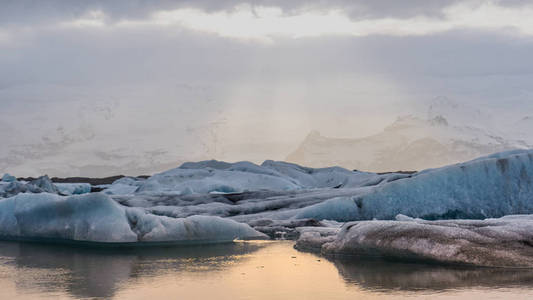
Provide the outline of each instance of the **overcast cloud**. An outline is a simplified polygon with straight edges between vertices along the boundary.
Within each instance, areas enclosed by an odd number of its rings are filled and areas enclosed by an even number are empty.
[[[528,1],[252,1],[0,1],[0,131],[0,169],[15,170],[22,161],[33,160],[76,165],[75,161],[94,154],[137,157],[148,153],[157,164],[211,158],[234,160],[284,159],[312,129],[316,129],[329,136],[358,137],[378,132],[400,115],[423,114],[433,99],[443,96],[454,101],[486,110],[490,116],[482,126],[495,126],[503,132],[516,121],[533,113],[533,18],[533,5]],[[39,164],[40,171],[53,167]]]

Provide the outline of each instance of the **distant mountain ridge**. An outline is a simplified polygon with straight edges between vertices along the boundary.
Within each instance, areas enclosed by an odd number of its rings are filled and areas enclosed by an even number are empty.
[[[384,172],[394,170],[418,170],[437,167],[469,160],[481,156],[505,150],[532,148],[526,142],[507,139],[482,129],[469,126],[454,126],[444,116],[431,113],[431,118],[425,119],[409,115],[400,117],[380,133],[368,137],[352,139],[346,138],[334,138],[323,136],[317,131],[312,131],[304,140],[295,151],[287,156],[287,161],[312,167],[319,167],[337,165],[348,168],[376,172]]]

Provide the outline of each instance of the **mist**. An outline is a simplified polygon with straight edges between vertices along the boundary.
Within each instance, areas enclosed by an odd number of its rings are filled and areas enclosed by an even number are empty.
[[[285,2],[265,1],[243,3],[231,1],[157,1],[148,6],[139,1],[97,2],[56,1],[46,5],[20,1],[3,3],[0,27],[0,169],[21,176],[35,176],[45,173],[56,176],[104,176],[122,173],[130,175],[150,174],[176,166],[184,162],[208,159],[261,162],[267,159],[285,160],[314,129],[326,137],[353,139],[379,134],[399,117],[409,115],[425,118],[435,100],[444,98],[461,107],[462,114],[448,114],[448,122],[455,126],[467,125],[485,129],[500,136],[532,142],[531,138],[514,133],[516,123],[533,114],[533,62],[530,58],[533,48],[533,26],[521,16],[533,9],[527,2],[514,1],[428,2],[418,3],[416,11],[392,1],[356,2],[335,1],[330,4],[310,1]],[[464,12],[483,12],[486,18],[462,20]],[[276,22],[284,22],[286,31],[275,27]],[[254,25],[243,29],[241,18]],[[475,120],[470,118],[472,110],[478,112]]]

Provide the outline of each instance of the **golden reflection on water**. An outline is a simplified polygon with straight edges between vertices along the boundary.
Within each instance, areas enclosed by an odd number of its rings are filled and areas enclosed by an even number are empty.
[[[523,270],[456,268],[387,262],[364,259],[330,260],[312,254],[299,252],[292,248],[293,242],[241,242],[232,244],[190,247],[132,249],[92,249],[22,243],[0,242],[0,299],[63,299],[82,298],[127,299],[396,299],[400,298],[445,299],[533,299],[533,271]]]

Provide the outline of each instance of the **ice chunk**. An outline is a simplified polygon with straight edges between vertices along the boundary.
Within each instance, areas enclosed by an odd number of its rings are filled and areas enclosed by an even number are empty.
[[[522,214],[533,213],[533,149],[501,153],[460,164],[420,172],[410,177],[365,189],[358,189],[353,196],[330,200],[304,208],[298,213],[298,217],[322,219],[323,218],[344,221],[350,220],[393,219],[398,213],[425,219],[451,219],[455,218],[478,219],[489,217],[498,217],[510,214]]]
[[[146,180],[139,188],[138,192],[165,192],[176,191],[180,192],[184,191],[204,194],[212,192],[233,193],[251,190],[292,190],[299,189],[300,186],[286,178],[264,174],[260,174],[253,172],[247,172],[235,170],[195,169],[187,169],[177,168],[153,176]]]
[[[257,238],[265,238],[265,235],[256,231],[249,226],[232,220],[209,216],[193,216],[186,218],[173,218],[154,215],[140,208],[130,208],[122,206],[102,193],[95,193],[65,197],[46,193],[39,194],[22,194],[6,199],[0,200],[0,236],[9,239],[46,239],[117,243],[154,242],[185,242],[189,243],[230,241],[236,238],[246,239]]]
[[[16,177],[13,176],[7,173],[6,172],[3,176],[1,181],[6,182],[12,182],[16,181]]]
[[[193,163],[186,163],[177,168],[152,176],[141,185],[137,191],[142,193],[171,192],[177,192],[182,194],[235,193],[264,190],[277,191],[289,191],[305,189],[350,187],[356,187],[368,185],[373,185],[395,179],[394,174],[380,175],[371,173],[350,171],[339,167],[322,168],[318,169],[308,168],[285,162],[266,161],[260,166],[247,161],[232,163],[221,162],[213,160]]]
[[[270,237],[276,239],[296,239],[299,235],[297,228],[310,227],[321,227],[326,225],[313,219],[284,220],[259,219],[248,222],[248,224],[257,230],[266,234]]]
[[[47,175],[45,175],[31,181],[29,184],[39,188],[43,192],[54,193],[58,193],[58,189],[57,188],[50,179]]]
[[[244,239],[268,238],[265,235],[256,231],[247,225],[223,218],[210,216],[192,216],[185,218],[173,218],[153,215],[148,213],[144,210],[137,208],[131,208],[126,210],[127,216],[130,223],[133,224],[132,229],[137,235],[140,241],[147,242],[174,241],[191,241],[204,242],[231,241],[237,238]]]
[[[124,208],[104,195],[98,193],[79,196],[64,197],[46,193],[39,194],[21,194],[0,201],[0,236],[7,238],[41,238],[84,241],[107,242],[137,242],[137,235],[132,232],[126,217]]]
[[[305,218],[313,218],[321,220],[351,221],[353,220],[358,213],[358,208],[352,197],[338,197],[304,208],[297,213],[295,217],[296,219]]]
[[[137,187],[139,186],[120,183],[115,183],[110,185],[103,191],[107,194],[112,195],[127,195],[132,194],[139,188]]]
[[[483,266],[506,267],[533,267],[533,215],[516,215],[503,217],[498,219],[474,220],[451,220],[429,221],[400,217],[400,221],[366,221],[352,222],[345,224],[332,242],[323,243],[321,250],[324,254],[375,255],[399,259],[417,259],[456,264],[467,264]],[[306,245],[310,244],[320,245],[320,240],[311,240],[307,239],[301,242]],[[302,240],[307,237],[302,235]]]
[[[27,183],[25,182],[13,181],[6,185],[4,184],[0,185],[0,196],[5,198],[13,196],[22,193],[30,192],[31,193],[41,193],[45,192],[54,193],[58,193],[58,189],[46,175],[38,178]]]
[[[114,183],[106,186],[101,186],[106,194],[113,195],[127,195],[134,194],[144,181],[144,179],[137,178],[131,177],[124,177],[112,182]]]
[[[91,191],[91,185],[88,183],[54,183],[54,184],[57,188],[60,194],[65,195],[70,195],[83,194],[90,193]]]
[[[326,243],[333,242],[336,238],[339,231],[339,227],[301,227],[296,230],[300,233],[296,243],[294,247],[299,250],[304,251],[320,252],[322,246]]]

